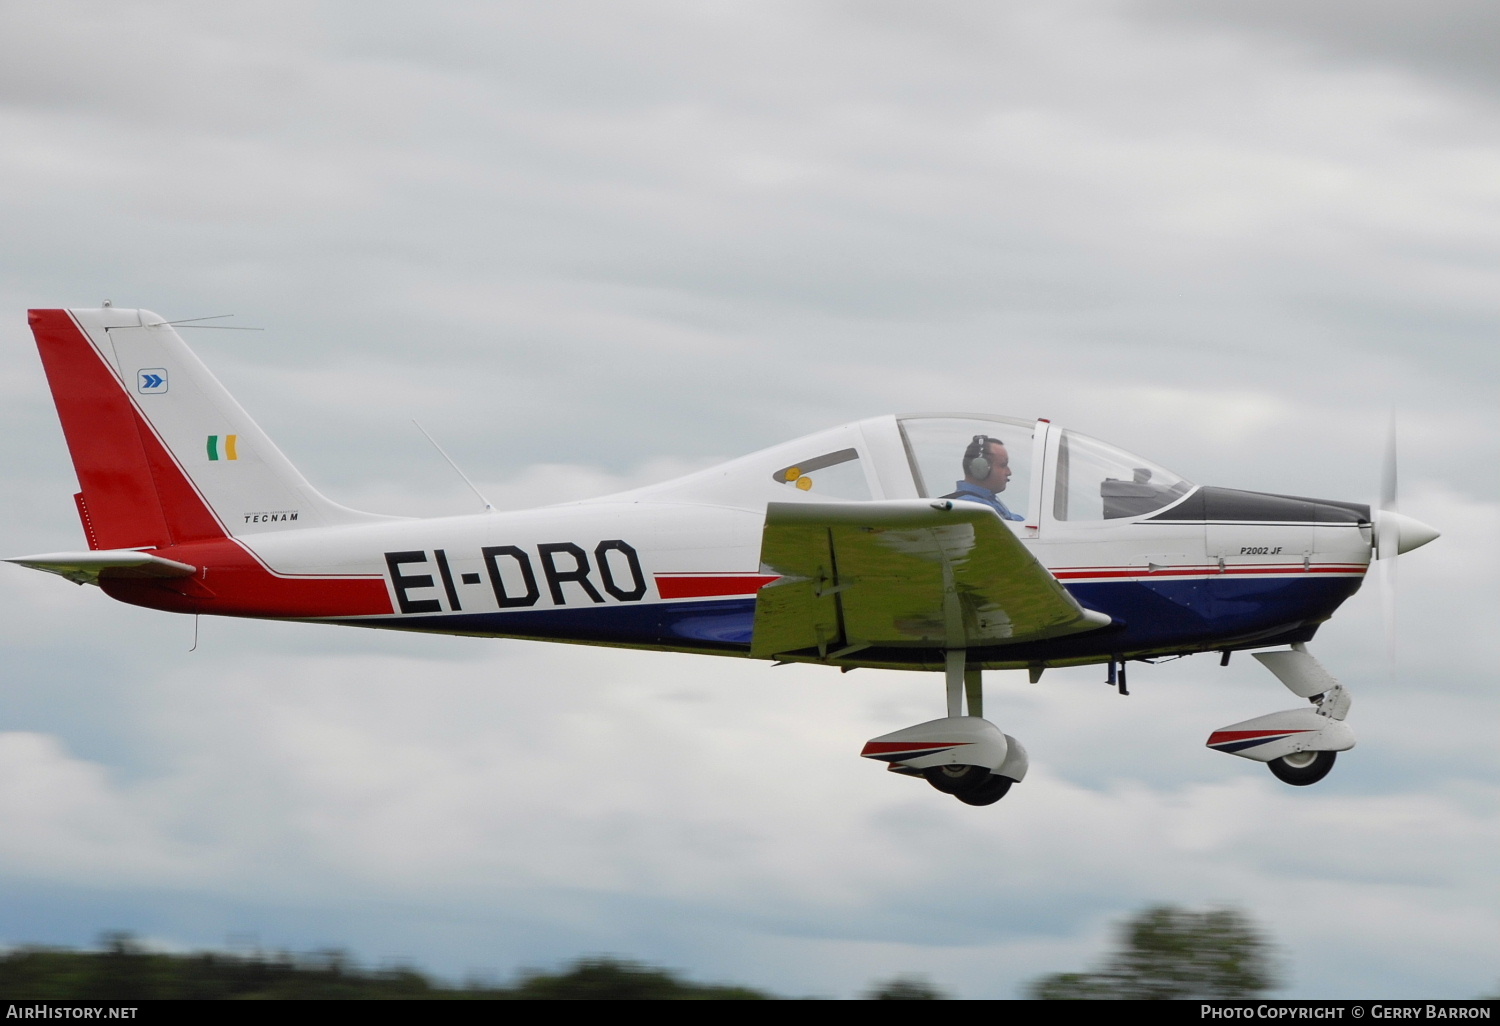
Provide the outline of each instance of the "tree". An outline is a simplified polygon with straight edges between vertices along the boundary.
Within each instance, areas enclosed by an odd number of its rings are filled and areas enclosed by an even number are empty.
[[[1089,973],[1063,973],[1040,978],[1027,987],[1027,996],[1037,999],[1226,999],[1255,997],[1278,986],[1270,945],[1243,913],[1233,909],[1215,909],[1199,912],[1157,905],[1145,910],[1121,926],[1118,948],[1100,970]]]
[[[502,996],[531,1000],[764,1000],[768,995],[749,988],[725,985],[697,984],[682,980],[670,970],[606,956],[598,956],[580,959],[559,973],[532,972],[524,975],[517,985]]]
[[[875,984],[865,997],[869,1000],[944,1000],[947,996],[937,990],[928,980],[920,976],[905,975],[896,977],[888,981]]]

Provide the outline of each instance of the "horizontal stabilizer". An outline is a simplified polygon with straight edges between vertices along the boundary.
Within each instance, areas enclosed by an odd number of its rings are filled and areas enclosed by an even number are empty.
[[[189,577],[196,573],[198,567],[142,552],[128,549],[49,553],[8,558],[3,561],[60,575],[79,584],[98,584],[100,575],[107,572],[111,577],[130,578],[168,578]]]

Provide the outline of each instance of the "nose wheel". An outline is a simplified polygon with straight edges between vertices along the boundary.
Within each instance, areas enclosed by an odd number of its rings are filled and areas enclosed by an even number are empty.
[[[1345,720],[1352,703],[1348,690],[1327,672],[1300,642],[1285,650],[1254,653],[1254,658],[1263,664],[1294,694],[1309,701],[1310,707],[1286,710],[1234,724],[1214,732],[1208,740],[1208,747],[1266,764],[1275,777],[1291,786],[1307,786],[1323,780],[1335,765],[1336,753],[1355,747],[1355,736]]]
[[[961,802],[974,806],[985,806],[996,803],[1007,794],[1015,780],[992,772],[988,768],[971,765],[931,767],[922,774],[935,789],[954,796]]]
[[[922,774],[932,787],[945,794],[955,795],[973,789],[984,782],[984,778],[992,775],[988,769],[980,766],[959,764],[936,766],[925,770]]]
[[[1305,751],[1270,760],[1265,764],[1279,780],[1294,786],[1307,786],[1322,780],[1333,768],[1337,753],[1333,751]]]

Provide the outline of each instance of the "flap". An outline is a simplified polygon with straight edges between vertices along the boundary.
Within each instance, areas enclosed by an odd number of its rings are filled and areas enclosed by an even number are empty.
[[[188,577],[198,572],[194,566],[139,551],[126,549],[52,553],[8,558],[3,561],[57,574],[80,584],[98,584],[100,575],[106,573],[111,577],[136,578],[165,578]]]
[[[751,655],[765,658],[810,648],[832,659],[872,646],[959,649],[1007,644],[1093,629],[1111,623],[1106,615],[1084,609],[989,507],[961,500],[900,500],[876,502],[769,504],[762,542],[762,565],[782,578],[758,592]]]

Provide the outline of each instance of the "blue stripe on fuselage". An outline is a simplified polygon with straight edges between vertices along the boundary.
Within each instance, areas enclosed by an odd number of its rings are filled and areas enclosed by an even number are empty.
[[[1217,643],[1256,637],[1323,621],[1360,586],[1359,577],[1224,577],[1198,579],[1080,582],[1065,585],[1084,607],[1108,614],[1117,625],[1097,631],[1042,641],[980,649],[975,654],[986,660],[1058,659],[1175,649],[1212,649]],[[709,649],[741,653],[751,644],[755,599],[739,597],[702,601],[617,604],[423,616],[364,618],[337,621],[373,627],[650,647]]]
[[[1203,578],[1071,583],[1066,586],[1081,604],[1125,623],[1126,650],[1208,642],[1218,638],[1249,636],[1281,626],[1322,622],[1359,588],[1361,577],[1265,576],[1225,576]]]
[[[551,640],[644,646],[708,648],[741,651],[750,648],[755,602],[753,597],[685,602],[627,603],[441,615],[365,618],[335,621],[363,626]]]

